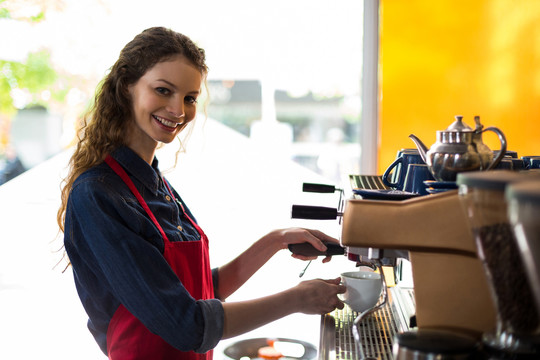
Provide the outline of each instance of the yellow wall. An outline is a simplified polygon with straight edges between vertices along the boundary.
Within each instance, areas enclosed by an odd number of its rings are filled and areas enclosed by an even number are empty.
[[[437,130],[443,130],[454,121],[454,115],[463,115],[465,123],[474,128],[474,115],[480,115],[484,126],[496,126],[506,134],[509,150],[518,151],[518,155],[540,155],[540,0],[381,0],[381,32],[380,65],[381,87],[379,169],[381,174],[394,159],[398,149],[415,147],[408,135],[413,132],[429,147],[434,143]],[[491,133],[484,135],[484,140],[492,150],[499,149],[497,137]]]

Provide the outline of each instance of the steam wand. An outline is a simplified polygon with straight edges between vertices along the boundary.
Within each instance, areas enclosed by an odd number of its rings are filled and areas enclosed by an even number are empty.
[[[387,287],[385,277],[383,272],[382,263],[380,260],[383,256],[382,255],[382,250],[378,249],[369,248],[369,257],[373,262],[379,270],[380,276],[382,283],[382,301],[377,305],[372,308],[368,309],[363,312],[354,320],[352,330],[355,341],[357,348],[358,354],[360,354],[360,360],[377,360],[376,358],[370,357],[365,357],[358,327],[363,320],[369,315],[382,308],[386,305],[388,298]]]
[[[300,278],[303,277],[303,276],[305,273],[310,264],[311,264],[312,260],[309,260],[309,261],[305,268],[300,272],[299,276]]]

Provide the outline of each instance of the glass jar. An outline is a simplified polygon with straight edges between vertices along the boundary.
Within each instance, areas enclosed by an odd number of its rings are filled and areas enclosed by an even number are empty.
[[[478,256],[482,263],[487,276],[495,306],[497,310],[497,328],[495,334],[485,334],[484,340],[492,346],[505,349],[518,348],[524,339],[540,333],[540,313],[536,308],[533,294],[525,273],[524,267],[513,230],[509,220],[505,189],[512,184],[516,184],[531,178],[539,178],[540,173],[520,172],[501,170],[490,171],[459,173],[457,179],[460,198],[468,217],[476,244]]]
[[[540,314],[540,179],[511,184],[506,190],[506,197],[508,204],[509,221],[513,229],[524,266],[535,300],[537,311]]]

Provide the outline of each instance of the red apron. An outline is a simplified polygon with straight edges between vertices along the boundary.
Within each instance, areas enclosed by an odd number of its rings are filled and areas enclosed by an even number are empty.
[[[112,157],[108,156],[105,161],[122,179],[131,190],[161,233],[164,243],[164,250],[163,255],[170,266],[189,293],[197,300],[214,298],[211,270],[209,262],[208,239],[200,227],[186,214],[190,222],[197,230],[201,237],[201,241],[190,241],[170,242],[157,220],[125,171]],[[183,352],[171,346],[159,336],[152,333],[134,316],[121,304],[110,321],[107,333],[107,347],[109,359],[116,360],[154,359],[211,360],[213,354],[212,350],[204,354],[199,354],[192,351],[188,352]],[[173,200],[174,196],[166,181],[164,181]],[[182,204],[177,202],[182,208],[185,214]]]

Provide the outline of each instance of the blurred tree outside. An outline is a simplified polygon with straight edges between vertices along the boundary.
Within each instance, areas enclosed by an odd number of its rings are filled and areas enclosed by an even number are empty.
[[[33,104],[41,104],[45,106],[50,97],[51,86],[57,81],[58,77],[50,62],[50,57],[48,51],[44,50],[36,53],[30,53],[24,63],[13,61],[8,61],[0,59],[0,67],[2,75],[0,79],[0,94],[1,98],[0,105],[0,111],[5,114],[10,114],[15,112],[22,104],[17,102],[17,97],[21,97],[25,95],[28,100],[24,103]]]
[[[8,167],[9,164],[17,155],[13,145],[13,132],[14,120],[27,109],[43,109],[45,123],[50,112],[76,118],[82,110],[78,107],[75,115],[68,97],[85,81],[79,76],[74,76],[56,68],[51,59],[51,53],[49,49],[40,46],[40,48],[27,53],[24,59],[14,59],[0,58],[0,176],[4,167]],[[16,23],[36,24],[46,20],[46,10],[53,7],[57,9],[62,6],[62,0],[32,0],[18,1],[0,0],[0,21]],[[60,118],[58,122],[63,122]]]
[[[49,87],[57,80],[57,75],[50,62],[50,57],[47,50],[43,50],[36,53],[28,54],[27,58],[25,62],[12,61],[0,59],[0,156],[4,155],[9,142],[10,124],[13,117],[19,109],[28,104],[47,104],[40,98],[50,96]],[[0,0],[0,21],[8,20],[25,21],[34,23],[42,21],[45,17],[44,10],[40,10],[34,15],[21,17],[12,15],[13,2],[4,0]],[[24,98],[30,99],[24,102]],[[41,94],[44,90],[45,94]]]

